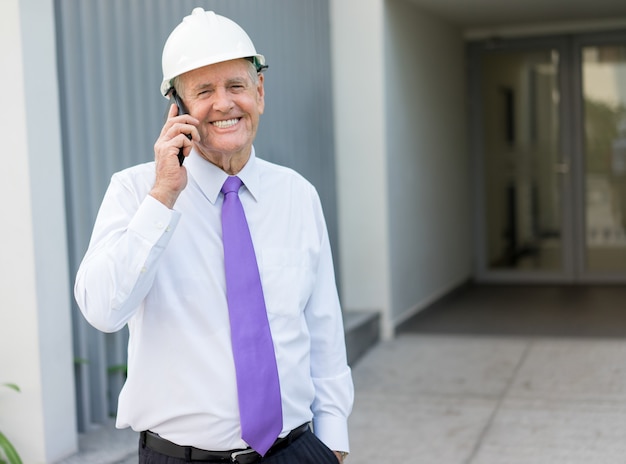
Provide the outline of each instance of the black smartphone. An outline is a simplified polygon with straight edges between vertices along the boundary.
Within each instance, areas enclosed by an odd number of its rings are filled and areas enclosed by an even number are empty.
[[[189,114],[183,103],[181,99],[177,94],[176,90],[172,89],[170,93],[170,101],[176,104],[178,109],[178,115]],[[181,148],[178,154],[179,164],[182,166],[184,160],[183,149]],[[192,138],[191,134],[185,134],[190,141]]]

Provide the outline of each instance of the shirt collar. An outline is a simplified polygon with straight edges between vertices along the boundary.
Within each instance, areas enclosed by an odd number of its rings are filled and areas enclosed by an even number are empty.
[[[221,191],[222,186],[229,175],[217,166],[201,157],[194,149],[187,158],[185,162],[188,172],[210,202],[215,203]],[[256,201],[258,201],[260,192],[260,181],[254,146],[252,149],[249,159],[242,169],[237,175]]]

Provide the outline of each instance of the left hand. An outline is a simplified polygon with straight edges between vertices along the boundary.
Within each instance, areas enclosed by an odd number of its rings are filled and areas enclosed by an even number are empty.
[[[344,460],[342,455],[341,453],[337,451],[333,451],[333,452],[337,458],[339,463],[343,464]]]

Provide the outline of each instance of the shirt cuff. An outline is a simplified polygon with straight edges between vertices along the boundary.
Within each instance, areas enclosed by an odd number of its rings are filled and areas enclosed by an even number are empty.
[[[177,226],[180,216],[180,212],[171,210],[153,197],[148,194],[134,216],[129,225],[129,230],[133,231],[150,243],[157,245],[159,241],[169,241],[170,232]]]
[[[331,416],[325,416],[321,417],[313,418],[313,429],[316,436],[329,448],[334,451],[339,451],[350,452],[347,419]]]

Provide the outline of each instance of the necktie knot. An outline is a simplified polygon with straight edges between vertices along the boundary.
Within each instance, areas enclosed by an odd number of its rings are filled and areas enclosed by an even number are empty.
[[[242,183],[241,179],[236,176],[229,176],[224,183],[221,192],[225,194],[234,192],[237,193],[243,183]]]

